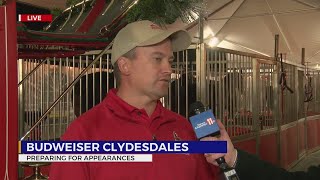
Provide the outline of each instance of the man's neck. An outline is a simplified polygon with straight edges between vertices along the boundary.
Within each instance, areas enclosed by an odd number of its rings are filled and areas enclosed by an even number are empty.
[[[131,91],[132,92],[128,91],[122,89],[124,88],[119,88],[117,92],[117,96],[132,106],[133,106],[139,109],[144,109],[147,113],[149,117],[151,116],[155,109],[157,105],[157,100],[153,100],[146,96],[140,95],[138,95]]]

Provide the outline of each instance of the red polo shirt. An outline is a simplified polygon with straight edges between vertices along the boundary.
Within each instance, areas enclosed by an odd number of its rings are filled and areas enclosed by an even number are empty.
[[[149,117],[145,110],[136,108],[128,104],[116,95],[116,90],[112,89],[101,103],[82,115],[71,124],[63,136],[61,140],[103,140],[107,141],[112,140],[152,140],[154,136],[158,140],[175,140],[174,133],[182,140],[196,140],[193,130],[189,122],[183,117],[164,108],[159,101],[153,114]],[[144,163],[138,162],[104,163],[100,162],[96,163],[53,163],[51,166],[50,179],[59,180],[67,179],[88,180],[98,180],[102,179],[107,180],[133,179],[150,180],[212,180],[217,179],[217,170],[215,166],[208,164],[202,154],[153,154],[153,162],[148,162]]]

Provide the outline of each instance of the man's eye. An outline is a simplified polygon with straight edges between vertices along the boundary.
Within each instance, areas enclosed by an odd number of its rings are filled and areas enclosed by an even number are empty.
[[[156,61],[161,61],[163,59],[161,58],[155,58]]]

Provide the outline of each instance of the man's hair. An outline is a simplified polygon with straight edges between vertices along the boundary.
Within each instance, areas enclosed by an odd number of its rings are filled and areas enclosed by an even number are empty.
[[[115,62],[114,65],[114,74],[116,81],[117,87],[119,87],[121,83],[121,74],[118,64],[118,62]],[[131,60],[135,58],[136,54],[136,48],[133,49],[121,56],[124,57],[125,57]]]

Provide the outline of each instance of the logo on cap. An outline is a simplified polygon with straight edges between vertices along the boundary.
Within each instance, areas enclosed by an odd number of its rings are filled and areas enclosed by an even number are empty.
[[[158,25],[156,24],[152,24],[150,25],[151,29],[160,29],[162,28]]]

